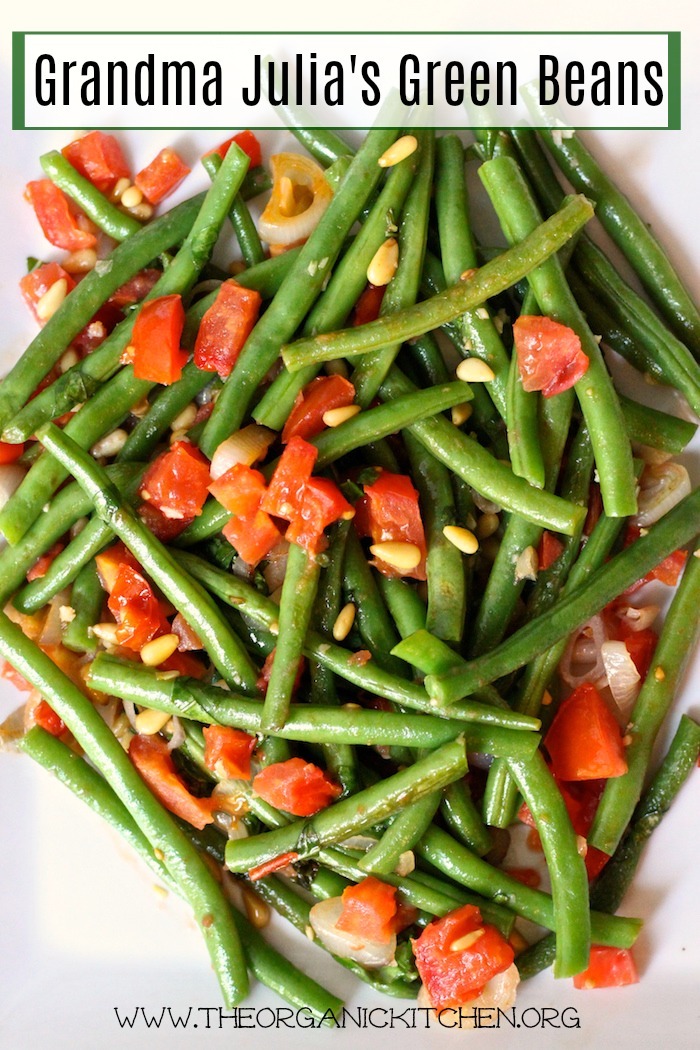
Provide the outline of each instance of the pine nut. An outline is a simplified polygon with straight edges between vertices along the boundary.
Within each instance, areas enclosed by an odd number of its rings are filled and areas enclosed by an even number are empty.
[[[334,623],[332,630],[333,638],[337,641],[343,641],[348,635],[354,623],[356,612],[356,607],[353,602],[349,602],[343,608],[338,615]]]
[[[293,216],[295,209],[294,186],[292,180],[287,176],[281,176],[279,184],[279,192],[280,196],[278,205],[281,215],[288,217]]]
[[[129,209],[137,206],[143,202],[143,195],[140,189],[135,186],[130,186],[125,189],[121,196],[121,203],[124,207]]]
[[[537,552],[533,546],[528,546],[521,551],[517,559],[515,569],[515,577],[516,583],[525,580],[536,580],[539,569],[539,561]]]
[[[378,161],[379,166],[384,167],[390,167],[394,166],[417,150],[418,143],[416,137],[412,135],[404,135],[395,141],[381,156]]]
[[[499,528],[500,522],[499,515],[489,512],[481,515],[477,522],[476,529],[477,535],[480,539],[484,539],[495,534]]]
[[[135,727],[139,734],[148,735],[153,735],[161,730],[167,723],[171,717],[169,713],[155,710],[156,709],[145,709],[136,716],[134,721]]]
[[[448,541],[458,548],[463,553],[470,555],[476,553],[479,547],[478,539],[471,530],[458,526],[448,525],[443,528],[443,534]]]
[[[654,672],[654,676],[655,680],[660,682],[665,680],[666,676],[664,669],[660,665],[655,668]]]
[[[370,550],[373,555],[394,568],[403,571],[409,571],[416,568],[421,560],[421,552],[418,546],[414,544],[400,541],[385,541],[370,546]]]
[[[124,192],[126,192],[132,185],[128,177],[122,177],[117,181],[111,194],[112,199],[116,201],[120,200]]]
[[[175,651],[179,643],[179,639],[177,635],[173,633],[169,633],[155,638],[144,644],[140,651],[141,661],[148,666],[157,666],[169,658]]]
[[[378,248],[367,269],[367,279],[373,286],[384,286],[390,283],[397,269],[399,257],[399,247],[396,238],[388,238]]]
[[[89,630],[89,633],[107,645],[111,645],[115,646],[119,644],[118,639],[118,624],[110,622],[95,623]]]
[[[72,606],[66,605],[59,606],[59,619],[61,623],[70,623],[76,617],[76,611]]]
[[[171,424],[172,431],[182,430],[186,430],[190,428],[194,422],[197,412],[196,406],[190,402],[175,418]]]
[[[93,269],[97,261],[97,254],[95,250],[91,248],[84,248],[69,253],[62,262],[62,266],[65,271],[71,274],[78,273],[86,273]]]
[[[71,347],[65,351],[59,360],[59,369],[62,375],[79,362],[79,356],[75,349]]]
[[[359,405],[352,404],[346,406],[330,409],[324,413],[322,418],[325,425],[329,427],[336,427],[357,415],[362,410]]]
[[[469,420],[472,414],[473,409],[470,403],[466,402],[452,407],[451,412],[451,416],[452,422],[455,426],[459,427]]]
[[[151,405],[147,397],[144,397],[131,407],[131,414],[137,418],[143,418],[150,409]]]
[[[118,428],[95,443],[91,449],[91,455],[96,458],[109,457],[116,455],[124,446],[128,436],[125,430]]]
[[[266,902],[261,899],[258,895],[247,886],[243,885],[241,888],[244,906],[247,917],[253,926],[257,929],[261,929],[267,926],[270,920],[270,909]]]
[[[470,932],[457,939],[450,944],[450,951],[456,952],[466,950],[474,944],[484,935],[485,931],[482,927],[478,929]]]
[[[151,218],[153,214],[153,207],[145,201],[137,205],[128,209],[129,213],[133,215],[138,221],[145,221]]]
[[[173,445],[186,439],[188,430],[183,428],[181,429],[172,431],[169,440],[169,444]]]
[[[67,282],[65,278],[61,278],[52,284],[36,303],[35,310],[38,320],[45,321],[49,320],[61,305],[66,297],[68,290]]]
[[[494,378],[494,373],[490,366],[479,358],[473,357],[464,359],[458,366],[456,370],[457,378],[462,381],[469,382],[491,382]]]

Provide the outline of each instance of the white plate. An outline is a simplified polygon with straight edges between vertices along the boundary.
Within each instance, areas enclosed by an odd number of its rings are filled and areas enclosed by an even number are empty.
[[[410,1047],[443,1047],[458,1037],[437,1029],[410,1028],[380,1012],[366,1016],[362,1032],[351,1023],[339,1033],[280,1027],[268,1009],[282,1004],[261,987],[248,1000],[253,1010],[234,1019],[218,1018],[218,989],[202,944],[184,908],[155,891],[152,876],[96,817],[27,759],[2,755],[0,762],[0,822],[3,860],[0,869],[0,1049],[9,1050],[49,1046],[54,1050],[94,1050],[95,1046],[160,1048],[239,1046],[302,1047],[350,1047],[360,1038],[377,1048],[389,1027]],[[698,779],[696,773],[648,848],[623,911],[646,919],[635,952],[642,979],[637,987],[583,993],[545,973],[524,987],[518,999],[520,1028],[515,1032],[502,1024],[498,1035],[467,1036],[487,1040],[491,1046],[594,1047],[613,1041],[620,1050],[662,1046],[668,1034],[680,1049],[697,1045],[697,983],[700,972],[696,870],[700,859],[697,836]],[[606,167],[629,193],[659,234],[692,288],[698,289],[700,268],[694,171],[700,158],[700,142],[686,133],[627,132],[589,135]],[[3,327],[1,367],[4,371],[34,333],[34,324],[16,288],[28,255],[59,257],[44,242],[21,192],[27,180],[40,176],[39,153],[65,144],[65,133],[6,134],[0,178],[4,237],[0,268],[0,305]],[[274,927],[275,942],[285,944],[295,962],[336,992],[346,992],[350,1007],[404,1008],[399,1001],[379,1000],[301,937]],[[173,144],[191,164],[218,136],[143,132],[124,135],[136,170],[166,144]],[[115,1012],[131,1018],[139,1007],[159,1019],[162,1008],[172,1008],[172,1017],[189,1015],[186,1031],[174,1026],[167,1009],[159,1026],[148,1027],[140,1013],[132,1030],[122,1030]],[[675,710],[690,708],[700,686],[700,666],[696,660],[693,676],[687,679]],[[18,704],[20,696],[4,682],[0,684],[0,718]],[[685,457],[698,482],[698,441]],[[196,171],[187,183],[188,190],[205,182]],[[278,146],[266,135],[266,152]]]

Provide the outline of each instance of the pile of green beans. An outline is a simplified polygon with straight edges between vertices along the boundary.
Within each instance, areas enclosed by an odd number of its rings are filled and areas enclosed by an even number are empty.
[[[343,1002],[281,956],[229,901],[223,887],[232,880],[309,936],[314,903],[338,896],[371,875],[396,889],[398,904],[414,909],[393,961],[375,971],[340,956],[341,965],[385,995],[414,998],[421,986],[411,944],[422,928],[465,904],[477,904],[484,920],[511,938],[521,918],[551,931],[515,960],[523,977],[552,964],[556,977],[578,975],[587,968],[592,943],[627,950],[635,943],[642,920],[615,915],[644,844],[687,775],[700,749],[700,728],[684,715],[668,756],[645,793],[655,749],[698,637],[700,490],[691,490],[630,543],[645,466],[685,452],[696,425],[625,396],[617,387],[599,343],[700,407],[700,314],[654,238],[577,138],[558,142],[548,131],[479,132],[475,146],[421,127],[408,139],[399,128],[374,128],[355,151],[333,132],[292,127],[296,139],[326,170],[334,195],[307,240],[270,259],[246,200],[271,185],[265,169],[247,171],[247,157],[235,145],[222,160],[216,151],[202,158],[209,188],[143,225],[53,151],[40,159],[45,173],[117,245],[83,276],[0,384],[0,430],[4,443],[28,443],[19,464],[27,471],[0,512],[0,654],[32,689],[28,708],[30,726],[39,693],[63,723],[54,737],[39,724],[20,735],[18,746],[112,823],[166,886],[191,905],[229,1008],[245,999],[250,973],[295,1006],[328,1024]],[[333,373],[350,378],[356,414],[325,417],[309,440],[317,454],[313,473],[337,484],[353,507],[330,525],[316,554],[294,542],[247,566],[224,536],[231,514],[212,495],[188,522],[164,517],[171,539],[157,538],[142,505],[144,472],[175,439],[190,442],[207,462],[241,428],[255,423],[275,433],[252,464],[269,483],[291,411]],[[556,673],[569,639],[682,547],[688,560],[663,626],[650,670],[622,731],[628,772],[607,781],[586,842],[612,858],[590,891],[577,835],[553,771],[549,771],[545,734],[566,692]],[[210,258],[237,254],[236,281],[259,294],[263,305],[227,379],[199,369],[192,356],[171,386],[138,379],[124,358],[141,305],[130,308],[100,346],[34,394],[82,330],[123,284],[156,265],[159,279],[144,301],[179,295],[186,314],[181,346],[190,354],[226,274]],[[190,674],[120,645],[100,555],[119,541],[136,561],[161,606],[161,634],[176,636],[179,650],[196,649]],[[578,335],[589,368],[573,387],[550,398],[524,389],[512,329],[518,316],[546,315]],[[197,831],[161,792],[150,790],[127,755],[137,732],[170,743],[175,777],[197,797],[212,797],[213,822]],[[318,766],[333,783],[335,800],[310,815],[273,806],[255,776],[291,760]],[[385,506],[379,541],[364,492],[382,473],[405,475],[415,490],[426,546],[418,568],[401,568],[410,524],[404,506]],[[521,884],[497,855],[502,832],[526,803],[542,846],[549,893]],[[254,736],[251,778],[226,778],[223,763],[211,761],[207,726]],[[374,318],[354,324],[355,308],[368,285],[368,269],[389,238],[396,238],[398,261]],[[595,211],[645,286],[653,305],[635,292],[587,231]],[[479,245],[472,224],[475,207],[489,208],[502,230],[503,248]],[[482,203],[472,200],[464,165],[479,157]],[[559,535],[560,553],[546,567],[539,565],[547,531]],[[101,456],[98,441],[123,428],[117,452]],[[567,198],[544,146],[579,193]],[[367,540],[402,545],[384,562]]]

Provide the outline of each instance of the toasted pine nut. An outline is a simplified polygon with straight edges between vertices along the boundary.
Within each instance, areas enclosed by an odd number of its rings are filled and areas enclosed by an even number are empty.
[[[39,320],[46,321],[56,312],[63,302],[66,297],[68,290],[67,282],[65,278],[61,278],[52,284],[40,298],[36,304],[35,309],[36,314]]]
[[[332,630],[333,638],[337,641],[342,641],[347,637],[354,623],[356,612],[356,606],[351,601],[342,608],[335,621]]]
[[[519,582],[526,579],[534,581],[537,577],[539,569],[539,561],[537,552],[533,546],[528,546],[522,550],[518,556],[515,567],[515,581]]]
[[[485,931],[483,928],[479,928],[468,933],[457,939],[450,944],[450,951],[463,951],[469,948],[475,943],[484,935]]]
[[[290,176],[283,175],[280,179],[279,186],[280,195],[279,206],[279,211],[284,217],[289,217],[293,216],[295,209],[294,186]]]
[[[187,436],[188,430],[184,428],[178,430],[174,430],[170,433],[169,444],[172,445],[176,443],[184,440]]]
[[[139,734],[152,735],[159,732],[167,723],[171,717],[169,713],[150,709],[145,709],[136,716],[134,721],[135,727]]]
[[[484,539],[495,534],[499,527],[500,523],[499,516],[494,513],[488,512],[481,515],[477,522],[476,529],[477,535],[480,539]]]
[[[451,416],[452,422],[455,426],[459,427],[469,420],[472,414],[473,409],[471,404],[467,402],[451,407]]]
[[[258,929],[262,929],[268,925],[270,920],[270,908],[256,893],[247,886],[243,885],[241,888],[246,915],[253,926]]]
[[[324,413],[322,418],[325,425],[329,427],[336,427],[355,416],[361,411],[361,406],[354,404],[346,406],[330,409]]]
[[[421,559],[421,552],[418,546],[414,544],[400,541],[384,541],[370,546],[370,550],[373,555],[394,568],[403,571],[409,571],[416,568],[419,564]]]
[[[124,192],[128,190],[131,185],[132,185],[128,177],[123,177],[118,180],[113,189],[111,195],[112,199],[116,201],[120,200]]]
[[[137,206],[143,202],[143,195],[140,189],[133,185],[125,189],[121,196],[121,204],[127,208],[132,208]]]
[[[157,666],[169,658],[175,651],[179,643],[179,639],[177,635],[173,633],[169,633],[155,638],[144,644],[140,651],[141,661],[148,666]]]
[[[95,250],[91,248],[84,248],[72,252],[67,255],[62,262],[62,266],[65,271],[71,274],[78,273],[86,273],[93,269],[97,261],[97,254]]]
[[[70,347],[64,353],[59,360],[59,371],[63,374],[76,365],[79,361],[79,356],[77,352],[74,348]]]
[[[389,238],[380,245],[367,268],[367,281],[376,286],[384,286],[390,283],[397,269],[399,257],[399,247],[396,238]]]
[[[151,218],[153,214],[153,207],[145,201],[135,206],[127,209],[134,217],[140,221],[145,221]]]
[[[125,430],[118,428],[108,434],[93,445],[91,449],[91,455],[96,458],[115,456],[122,449],[126,442],[128,436]]]
[[[417,149],[418,143],[416,137],[412,135],[404,135],[395,141],[381,156],[378,160],[379,167],[392,167],[413,153]]]
[[[588,851],[588,846],[587,841],[585,837],[580,835],[576,835],[576,841],[577,851],[580,856],[585,859]]]
[[[463,527],[451,525],[448,525],[443,528],[443,534],[446,538],[451,543],[464,553],[470,555],[476,553],[479,547],[478,539],[472,531]]]
[[[175,418],[171,424],[171,429],[175,431],[183,429],[186,430],[190,428],[194,422],[197,412],[197,406],[193,403],[189,403]]]
[[[117,635],[118,627],[117,623],[107,622],[93,624],[88,633],[89,633],[107,645],[115,645],[119,644]]]
[[[479,358],[475,357],[465,358],[458,366],[456,370],[457,378],[462,381],[469,382],[491,382],[494,378],[494,372],[488,364]]]

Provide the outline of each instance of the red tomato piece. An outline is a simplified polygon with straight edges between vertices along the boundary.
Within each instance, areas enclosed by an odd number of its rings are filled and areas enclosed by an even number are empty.
[[[317,449],[300,437],[292,437],[287,444],[272,477],[267,491],[261,503],[261,510],[290,521],[299,512],[304,487],[310,478],[318,455]]]
[[[588,358],[582,349],[579,337],[573,330],[547,317],[522,315],[518,318],[513,327],[514,343],[524,391],[541,391],[544,397],[551,397],[572,387],[587,371],[589,364]]]
[[[368,323],[377,319],[379,315],[381,306],[386,289],[386,286],[376,286],[369,283],[355,305],[352,316],[352,326],[359,326]]]
[[[494,926],[483,922],[479,909],[472,905],[466,905],[427,925],[418,939],[412,941],[416,965],[422,982],[435,1009],[457,1007],[477,997],[491,978],[507,969],[513,963],[514,955],[512,947]],[[465,947],[460,949],[459,944],[464,939]],[[478,935],[473,940],[469,935]]]
[[[207,496],[210,477],[208,460],[194,445],[185,441],[177,441],[165,452],[161,454],[147,470],[142,480],[140,492],[141,497],[151,503],[168,518],[179,519],[191,519],[200,514]]]
[[[622,775],[628,770],[620,727],[595,687],[589,683],[582,683],[560,706],[546,735],[544,744],[551,760],[552,771],[557,778],[566,781],[605,779]]]
[[[134,375],[138,379],[169,385],[181,377],[183,367],[187,360],[187,353],[179,347],[185,316],[180,295],[174,294],[150,300],[143,305],[136,319],[132,333],[131,341]]]
[[[236,143],[240,149],[248,155],[251,168],[260,166],[262,162],[262,155],[260,143],[255,134],[249,130],[244,130],[230,138],[211,151],[207,155],[214,153],[218,154],[223,161],[232,143]]]
[[[251,516],[257,512],[267,488],[265,480],[261,472],[241,463],[233,466],[209,485],[209,491],[226,510],[238,516]]]
[[[164,740],[157,736],[135,735],[129,745],[129,756],[139,774],[156,798],[171,812],[200,830],[213,821],[211,800],[193,796],[176,770],[172,757]]]
[[[153,268],[146,268],[138,273],[109,296],[108,303],[122,311],[124,307],[136,304],[146,298],[162,275],[160,270]]]
[[[396,898],[397,888],[369,875],[358,884],[349,886],[342,893],[342,902],[343,908],[336,924],[337,929],[358,935],[380,943],[387,943],[395,933],[394,924],[398,908]]]
[[[342,517],[351,517],[355,514],[352,506],[348,503],[334,482],[329,479],[311,477],[304,487],[297,513],[293,516],[284,537],[289,541],[297,543],[311,554],[316,555],[327,547],[327,541],[324,535],[325,528]]]
[[[190,172],[190,169],[173,149],[165,148],[144,168],[134,178],[134,183],[149,203],[155,205],[171,193]]]
[[[282,432],[282,442],[287,443],[294,434],[308,441],[318,435],[325,427],[323,416],[328,410],[353,405],[356,392],[352,383],[340,375],[318,376],[303,388],[298,396]]]
[[[280,855],[249,870],[248,875],[251,881],[255,881],[265,877],[270,874],[285,868],[299,859],[299,854],[293,850]]]
[[[19,690],[23,692],[32,692],[34,687],[7,661],[3,660],[0,666],[0,678],[10,682]]]
[[[36,267],[20,279],[19,285],[22,295],[38,322],[43,325],[47,322],[36,315],[36,305],[46,292],[59,280],[65,280],[68,294],[75,286],[75,280],[57,262],[49,262]]]
[[[426,580],[426,567],[425,562],[427,551],[425,536],[418,499],[418,493],[407,476],[382,471],[374,484],[363,486],[364,496],[356,506],[356,526],[360,535],[370,536],[373,542],[397,541],[415,544],[421,551],[421,560],[418,566],[410,571],[400,571],[376,558],[373,563],[382,574],[389,577],[407,576],[420,580]]]
[[[564,549],[563,543],[553,534],[546,529],[542,534],[538,550],[538,561],[540,570],[545,571],[550,568],[559,557]]]
[[[232,370],[244,345],[258,318],[262,299],[257,291],[245,288],[232,280],[222,282],[218,295],[203,317],[198,332],[194,349],[194,363],[204,371],[217,372],[222,379],[226,378]]]
[[[207,669],[202,661],[186,652],[176,651],[159,665],[159,670],[168,671],[177,671],[180,675],[200,680],[207,676]]]
[[[48,703],[42,699],[37,705],[33,712],[34,723],[42,728],[55,737],[60,737],[66,730],[65,724]]]
[[[578,989],[590,989],[612,987],[618,987],[638,983],[638,975],[632,954],[629,949],[623,949],[605,946],[591,945],[588,969],[574,976],[573,981],[574,987]]]
[[[610,859],[609,855],[595,847],[588,844],[584,860],[587,874],[589,882],[592,882],[600,873]]]
[[[28,183],[25,192],[25,197],[32,205],[44,235],[51,244],[67,251],[72,251],[94,247],[96,243],[96,235],[79,227],[75,213],[71,209],[69,198],[48,178]]]
[[[256,683],[256,687],[261,694],[266,694],[274,662],[276,649],[275,648],[266,656],[260,675]],[[306,666],[306,659],[302,656],[299,661],[292,689],[292,696],[296,693],[301,683]]]
[[[256,738],[240,730],[229,727],[212,725],[202,729],[205,741],[204,762],[207,768],[215,772],[224,779],[229,778],[251,780],[251,757],[257,743]]]
[[[508,867],[502,869],[505,873],[524,885],[537,890],[541,883],[541,875],[536,869],[529,867]]]
[[[121,564],[127,564],[137,572],[141,572],[141,566],[135,558],[122,542],[118,540],[107,548],[96,555],[95,559],[99,577],[103,588],[109,593],[113,590]]]
[[[190,625],[182,614],[178,612],[174,618],[171,625],[171,631],[177,635],[179,640],[178,647],[178,652],[189,652],[202,650],[204,646],[200,637]]]
[[[172,518],[167,516],[153,504],[145,501],[138,508],[138,515],[155,537],[164,543],[169,543],[183,532],[195,517]]]
[[[98,309],[89,323],[76,335],[71,344],[81,357],[86,356],[102,343],[107,336],[111,333],[118,323],[124,319],[122,312],[108,301]]]
[[[169,631],[169,625],[158,600],[147,580],[129,565],[123,562],[119,567],[116,578],[108,600],[108,607],[119,625],[117,635],[120,645],[138,652],[147,641],[158,635]]]
[[[274,807],[297,816],[310,816],[325,808],[341,794],[341,787],[333,782],[324,770],[300,758],[293,758],[267,766],[253,779],[253,789],[257,795]]]
[[[6,465],[14,462],[22,456],[25,447],[24,443],[13,444],[0,441],[0,465]]]
[[[656,633],[650,628],[645,628],[644,630],[627,634],[624,638],[625,645],[642,680],[646,678],[651,665],[658,640]]]
[[[254,567],[281,541],[282,535],[273,520],[266,512],[260,510],[249,516],[234,517],[222,528],[222,533],[235,549],[244,562]]]
[[[130,171],[119,144],[115,137],[97,130],[90,132],[82,137],[71,142],[61,151],[66,160],[83,176],[102,192],[112,190],[119,179],[130,176]]]
[[[27,582],[30,582],[44,576],[52,563],[58,555],[64,548],[64,543],[56,542],[46,553],[39,557],[32,567],[28,571],[26,575]]]
[[[655,579],[668,586],[676,586],[685,565],[687,557],[687,550],[679,549],[670,554],[645,576],[627,589],[625,594],[633,593],[646,583]],[[641,534],[640,526],[629,525],[626,530],[624,540],[625,548],[637,540]]]

